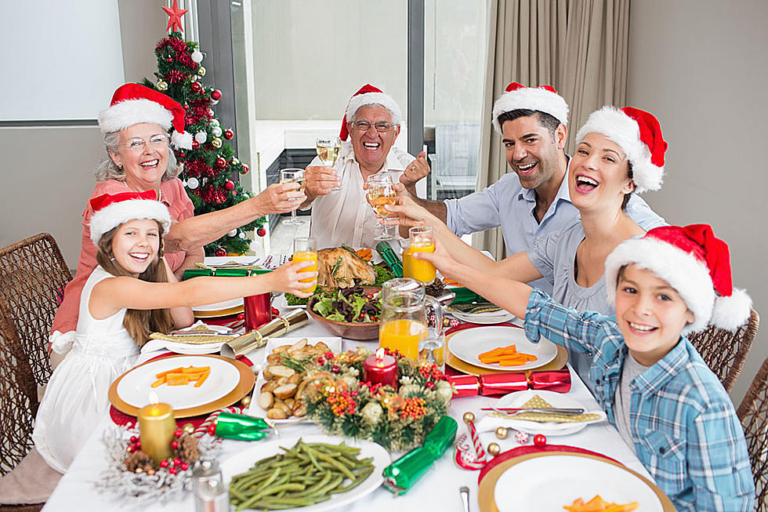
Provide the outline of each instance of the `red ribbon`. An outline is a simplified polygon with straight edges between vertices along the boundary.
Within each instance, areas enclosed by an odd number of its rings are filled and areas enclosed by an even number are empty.
[[[564,393],[568,392],[571,387],[571,377],[568,369],[553,371],[531,371],[529,375],[523,372],[513,372],[502,374],[462,375],[454,376],[448,375],[447,380],[453,385],[455,390],[453,398],[459,398],[467,396],[499,396],[529,389],[550,391]]]

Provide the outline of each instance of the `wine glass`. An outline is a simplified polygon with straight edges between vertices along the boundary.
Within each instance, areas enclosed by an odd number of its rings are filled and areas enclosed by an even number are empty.
[[[373,239],[379,241],[397,239],[397,232],[391,233],[391,228],[396,228],[396,226],[390,226],[383,223],[384,219],[395,217],[392,213],[386,209],[387,204],[391,206],[395,204],[396,198],[395,184],[391,176],[387,173],[381,173],[370,176],[367,183],[368,190],[367,199],[374,210],[376,216],[382,229],[382,233]]]
[[[318,138],[316,141],[316,147],[318,158],[324,166],[330,167],[334,167],[339,156],[341,147],[341,141],[339,137],[332,137],[328,138]],[[334,187],[331,187],[330,191],[337,191],[341,190],[341,186]]]
[[[291,183],[299,183],[300,185],[299,191],[303,191],[305,186],[304,170],[296,168],[289,168],[280,170],[280,184]],[[291,211],[291,219],[284,221],[285,224],[294,225],[299,225],[305,223],[296,217],[296,210],[299,205]],[[297,198],[293,198],[289,201],[297,201]]]

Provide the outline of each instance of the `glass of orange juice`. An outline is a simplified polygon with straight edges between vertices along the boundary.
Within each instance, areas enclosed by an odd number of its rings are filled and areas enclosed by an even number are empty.
[[[403,251],[402,255],[403,273],[403,277],[413,278],[412,263],[412,250],[409,244]]]
[[[412,254],[419,252],[435,252],[434,232],[432,227],[424,226],[416,226],[409,229],[410,247]],[[410,256],[412,277],[424,283],[432,283],[436,277],[436,270],[433,264],[425,260],[417,259]]]
[[[314,264],[301,270],[301,272],[317,272],[317,258],[316,239],[311,237],[296,237],[293,242],[293,262],[296,263],[304,261],[312,261]],[[314,278],[301,280],[302,283],[307,282],[307,283],[315,281],[315,283],[310,287],[301,291],[305,292],[313,292],[316,288],[316,278]]]

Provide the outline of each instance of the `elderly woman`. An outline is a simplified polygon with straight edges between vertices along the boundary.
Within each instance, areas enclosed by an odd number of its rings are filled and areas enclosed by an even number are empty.
[[[557,302],[581,311],[595,311],[605,314],[613,314],[605,289],[605,259],[618,244],[630,238],[641,236],[646,232],[624,211],[631,193],[661,188],[666,143],[663,139],[658,121],[649,113],[629,107],[620,110],[607,106],[593,113],[577,134],[577,149],[569,165],[568,180],[570,198],[581,217],[562,230],[538,239],[530,251],[516,254],[498,262],[486,257],[453,235],[443,223],[407,198],[399,198],[392,210],[399,213],[399,223],[407,225],[423,222],[433,226],[449,258],[488,273],[489,279],[477,282],[464,280],[461,276],[446,275],[459,280],[480,294],[501,284],[489,276],[498,275],[523,282],[544,278],[553,284],[553,297]],[[571,353],[571,363],[585,382],[589,382],[587,356]],[[437,268],[445,260],[437,258]]]
[[[138,84],[125,84],[115,92],[110,107],[99,114],[99,124],[104,137],[107,155],[95,172],[97,183],[90,198],[130,191],[139,192],[154,190],[157,196],[169,209],[174,224],[164,238],[165,259],[177,275],[204,259],[203,246],[223,236],[231,230],[247,224],[264,215],[288,212],[298,207],[305,198],[298,184],[274,184],[258,195],[227,209],[194,217],[194,207],[177,176],[182,169],[168,143],[180,148],[191,149],[192,137],[184,131],[184,109],[180,104],[163,94]],[[89,224],[93,213],[88,202],[83,215],[81,249],[76,276],[66,289],[63,301],[54,319],[51,340],[55,352],[62,353],[67,352],[77,325],[81,290],[96,265],[97,247],[91,242]],[[168,136],[170,127],[174,128],[173,137]]]

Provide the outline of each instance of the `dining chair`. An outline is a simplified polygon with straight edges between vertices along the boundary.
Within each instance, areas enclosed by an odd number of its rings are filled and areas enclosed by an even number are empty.
[[[64,287],[73,278],[53,237],[46,233],[41,233],[11,245],[0,250],[0,300],[5,304],[7,315],[5,319],[0,321],[0,336],[15,340],[27,358],[38,386],[45,386],[52,372],[49,358],[48,345],[49,332],[54,316],[63,297]]]
[[[768,428],[765,427],[768,423],[768,359],[766,359],[759,370],[737,410],[737,414],[742,424],[745,436],[756,488],[756,511],[763,512],[768,511]]]
[[[731,391],[742,369],[759,327],[759,314],[752,308],[748,322],[737,330],[732,332],[710,325],[706,330],[689,335],[688,339],[696,349],[713,372],[717,375],[727,392]]]

